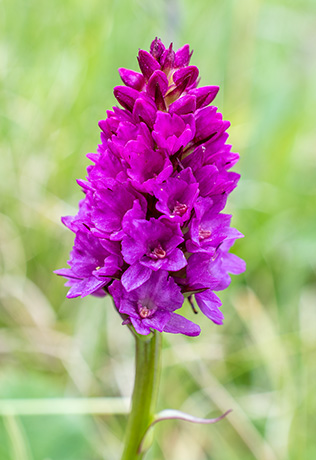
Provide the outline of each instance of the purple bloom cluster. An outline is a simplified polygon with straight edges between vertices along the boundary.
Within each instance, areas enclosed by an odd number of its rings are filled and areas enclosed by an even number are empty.
[[[238,274],[245,270],[245,262],[228,252],[236,238],[243,236],[230,226],[231,215],[220,213],[225,206],[228,194],[236,187],[240,175],[229,171],[239,157],[226,142],[228,123],[211,103],[220,88],[216,86],[197,87],[199,70],[190,64],[191,53],[187,44],[175,52],[170,45],[167,49],[157,37],[152,43],[149,52],[140,49],[138,58],[141,73],[123,68],[118,69],[124,85],[115,87],[114,94],[122,108],[116,107],[107,112],[107,118],[99,122],[101,130],[101,141],[96,154],[86,155],[94,164],[88,167],[87,181],[77,180],[85,195],[79,206],[77,216],[62,218],[63,223],[76,234],[69,262],[70,268],[59,270],[55,273],[67,278],[68,297],[111,294],[125,324],[132,324],[137,332],[145,335],[150,333],[151,329],[194,336],[200,334],[200,327],[174,311],[182,307],[186,296],[193,306],[193,294],[200,310],[216,324],[222,324],[223,316],[219,309],[221,302],[214,292],[226,288],[230,282],[229,273]]]

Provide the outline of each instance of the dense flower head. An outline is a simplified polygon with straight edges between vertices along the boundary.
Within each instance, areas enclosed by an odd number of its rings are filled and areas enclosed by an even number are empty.
[[[186,296],[193,307],[193,295],[200,310],[216,324],[222,324],[221,302],[214,292],[224,289],[231,283],[228,273],[238,274],[245,270],[245,262],[228,252],[235,240],[243,235],[230,226],[231,216],[221,212],[225,206],[228,195],[236,186],[240,176],[230,170],[239,157],[227,143],[229,122],[225,121],[212,103],[219,89],[218,85],[199,87],[199,72],[196,66],[190,65],[191,52],[187,44],[175,52],[171,45],[167,49],[157,37],[150,46],[150,52],[139,50],[138,61],[141,72],[120,68],[119,73],[124,85],[114,87],[114,95],[121,107],[114,107],[100,123],[101,141],[96,153],[87,155],[93,163],[87,170],[87,181],[77,180],[85,195],[79,206],[79,212],[75,217],[63,217],[63,223],[76,234],[69,262],[70,268],[55,271],[67,279],[68,297],[111,294],[124,324],[131,324],[139,334],[148,335],[153,328],[161,332],[180,333],[193,336],[200,334],[200,326],[173,311],[181,309]]]

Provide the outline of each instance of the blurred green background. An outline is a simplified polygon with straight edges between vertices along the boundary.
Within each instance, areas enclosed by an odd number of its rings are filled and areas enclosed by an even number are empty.
[[[53,270],[65,266],[74,236],[60,224],[60,215],[75,214],[82,193],[74,180],[85,177],[86,153],[95,151],[99,138],[97,123],[115,103],[111,88],[119,83],[117,67],[137,68],[137,48],[147,49],[156,35],[166,43],[173,41],[176,48],[188,42],[194,50],[191,62],[200,68],[201,84],[219,84],[221,89],[215,103],[232,124],[229,139],[242,158],[235,169],[243,176],[227,207],[233,214],[233,224],[246,236],[235,245],[234,252],[247,261],[247,273],[234,278],[229,289],[221,294],[225,323],[221,328],[200,315],[198,319],[203,331],[199,339],[165,335],[159,408],[176,408],[201,417],[213,417],[232,407],[233,412],[216,426],[199,426],[171,420],[156,426],[156,440],[147,460],[307,460],[316,459],[316,308],[315,261],[316,249],[315,150],[316,64],[316,5],[314,0],[246,0],[152,1],[0,0],[0,146],[1,152],[0,175],[0,273],[0,460],[119,460],[127,415],[118,415],[105,399],[95,404],[92,398],[84,404],[77,398],[129,397],[133,383],[133,342],[108,300],[93,298],[67,300],[63,280],[52,274]],[[59,402],[51,398],[66,398]]]

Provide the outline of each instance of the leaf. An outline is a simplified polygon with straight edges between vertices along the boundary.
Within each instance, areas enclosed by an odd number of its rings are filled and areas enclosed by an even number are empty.
[[[181,411],[171,409],[167,409],[162,411],[155,415],[154,419],[147,429],[141,442],[139,447],[138,452],[139,453],[143,452],[143,447],[145,442],[145,438],[146,438],[149,432],[155,424],[161,421],[175,419],[187,421],[192,423],[207,424],[213,424],[218,422],[227,416],[232,410],[232,409],[227,410],[224,414],[216,418],[208,419],[196,417]]]

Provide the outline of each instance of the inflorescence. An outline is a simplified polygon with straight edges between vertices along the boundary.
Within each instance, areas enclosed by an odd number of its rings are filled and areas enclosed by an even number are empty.
[[[219,90],[218,86],[197,87],[199,72],[197,67],[189,64],[192,53],[187,44],[175,52],[170,44],[168,50],[157,37],[152,43],[149,52],[140,49],[138,58],[141,73],[123,68],[118,69],[124,86],[114,87],[114,95],[122,108],[114,107],[100,123],[101,141],[96,153],[86,155],[94,164],[87,168],[87,181],[77,180],[86,197],[79,203],[78,215],[63,217],[62,222],[76,234],[69,262],[71,268],[56,270],[56,274],[67,277],[68,297],[111,294],[125,324],[132,324],[139,334],[148,335],[152,329],[194,336],[200,334],[200,327],[174,311],[182,307],[187,296],[194,310],[193,295],[200,310],[216,324],[222,324],[223,315],[219,309],[221,301],[213,292],[225,289],[231,283],[228,273],[239,274],[245,270],[244,261],[227,251],[242,234],[230,226],[231,215],[220,213],[225,206],[228,195],[237,185],[239,174],[228,170],[238,161],[239,155],[231,152],[231,145],[226,144],[228,137],[226,130],[230,125],[211,103]]]

